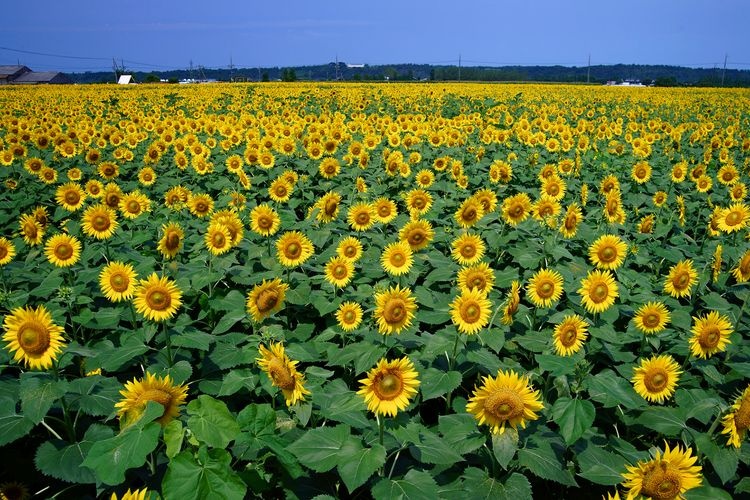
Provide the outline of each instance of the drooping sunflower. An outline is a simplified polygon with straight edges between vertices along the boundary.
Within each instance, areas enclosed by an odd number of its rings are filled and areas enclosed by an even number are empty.
[[[649,234],[653,233],[655,216],[653,214],[649,214],[643,216],[639,222],[637,228],[638,232],[642,234]]]
[[[173,317],[177,310],[182,304],[181,299],[182,293],[176,285],[174,281],[166,277],[159,277],[156,273],[152,273],[147,279],[139,281],[134,294],[133,302],[137,312],[141,314],[150,320],[159,322]]]
[[[35,309],[29,306],[16,308],[6,315],[3,324],[4,333],[2,338],[7,344],[6,348],[11,352],[15,361],[19,362],[23,361],[27,367],[33,370],[40,369],[45,370],[51,367],[65,346],[63,337],[64,329],[53,322],[51,315],[44,306],[40,305]]]
[[[511,286],[511,288],[508,293],[503,311],[502,323],[505,325],[511,325],[513,321],[513,318],[518,309],[520,302],[520,292],[521,286],[519,281],[513,279]]]
[[[453,259],[463,266],[471,265],[480,261],[484,255],[486,247],[482,239],[478,234],[468,233],[464,233],[456,238],[452,243],[452,255]]]
[[[740,202],[733,204],[729,207],[721,211],[718,220],[719,229],[723,232],[730,233],[745,229],[750,221],[750,206]]]
[[[664,291],[668,293],[675,298],[679,298],[691,295],[693,286],[697,283],[698,277],[698,272],[694,269],[692,260],[688,259],[679,262],[670,268],[669,272],[664,285]]]
[[[278,230],[280,226],[280,218],[277,212],[270,206],[266,204],[260,204],[251,210],[250,214],[251,226],[251,230],[259,235],[267,237],[275,234]]]
[[[456,325],[459,332],[469,335],[473,335],[486,326],[489,322],[492,304],[485,294],[475,289],[473,289],[462,293],[453,300],[450,310],[452,322]]]
[[[732,271],[732,273],[738,283],[742,283],[750,280],[750,250],[747,250],[742,256],[736,266]]]
[[[545,308],[552,306],[552,304],[558,301],[562,295],[563,291],[563,279],[561,274],[556,271],[548,269],[543,269],[536,272],[529,281],[526,290],[527,295],[531,301],[536,307]]]
[[[346,332],[353,331],[361,324],[363,316],[363,311],[361,306],[357,302],[346,301],[340,305],[336,312],[336,318],[339,326]]]
[[[15,247],[11,241],[3,237],[0,237],[0,266],[3,266],[7,264],[12,260],[16,253]]]
[[[78,183],[70,182],[57,187],[55,199],[57,204],[67,211],[74,212],[83,206],[87,195]]]
[[[338,243],[336,251],[340,257],[347,259],[353,263],[357,262],[361,257],[363,253],[363,248],[361,242],[356,238],[352,236],[347,236]]]
[[[314,252],[314,248],[312,243],[309,238],[299,231],[287,231],[276,241],[277,259],[284,267],[295,267],[302,264],[310,258]]]
[[[34,246],[39,244],[43,241],[44,235],[44,229],[34,216],[29,214],[23,214],[19,221],[20,231],[26,244]]]
[[[679,377],[682,371],[676,361],[669,354],[665,354],[646,359],[642,359],[640,365],[634,369],[634,374],[631,380],[637,393],[650,402],[662,403],[673,395],[675,391]]]
[[[429,221],[422,219],[417,219],[407,223],[400,229],[399,234],[400,240],[408,242],[413,251],[418,251],[427,247],[434,237],[434,229]]]
[[[209,226],[204,238],[205,245],[209,252],[214,255],[221,255],[229,251],[232,245],[232,238],[228,229],[224,224],[218,223],[211,223]]]
[[[592,264],[600,269],[607,269],[614,270],[621,266],[627,253],[627,244],[621,240],[621,238],[615,235],[609,235],[605,234],[596,239],[589,248],[589,259]]]
[[[390,244],[385,247],[381,256],[381,264],[384,270],[389,274],[393,276],[399,276],[408,273],[413,263],[413,254],[408,242],[403,241],[399,241]]]
[[[618,285],[611,273],[607,270],[595,270],[588,273],[586,277],[581,280],[581,288],[577,291],[581,296],[582,303],[587,311],[591,313],[599,313],[605,311],[614,304],[615,299],[619,296]]]
[[[473,197],[470,197],[463,202],[455,213],[454,218],[460,227],[465,228],[471,227],[478,223],[480,219],[484,216],[484,212],[483,205],[478,200]]]
[[[646,334],[654,334],[663,331],[671,319],[670,312],[662,302],[649,302],[639,308],[635,313],[633,321],[637,329]]]
[[[347,214],[347,220],[351,227],[356,231],[366,231],[374,225],[375,221],[375,212],[373,206],[369,203],[359,203],[350,207]]]
[[[493,287],[495,280],[494,270],[486,263],[480,263],[475,265],[463,268],[459,271],[457,281],[458,286],[462,293],[467,292],[473,289],[477,290],[481,293],[487,295]]]
[[[634,466],[627,466],[627,472],[622,474],[624,481],[623,486],[628,489],[626,500],[632,500],[641,498],[664,499],[683,499],[685,492],[701,485],[701,467],[695,464],[698,456],[693,456],[690,448],[683,449],[678,445],[671,449],[666,442],[663,455],[659,449],[652,460],[640,461]]]
[[[727,434],[728,442],[726,443],[736,448],[740,448],[750,426],[750,385],[745,389],[735,400],[728,413],[722,418],[722,434]]]
[[[374,213],[374,217],[377,222],[384,224],[391,222],[398,214],[396,203],[389,199],[382,196],[373,202]]]
[[[579,205],[575,201],[567,207],[565,216],[559,228],[560,233],[566,238],[572,238],[577,234],[578,226],[583,219],[583,214]]]
[[[330,222],[337,218],[339,212],[341,199],[342,198],[340,194],[334,191],[330,191],[326,193],[314,204],[313,209],[318,209],[316,216],[317,220],[323,222]]]
[[[112,261],[104,267],[100,273],[99,280],[100,287],[102,292],[106,298],[113,302],[117,302],[125,300],[129,300],[133,297],[136,286],[137,275],[132,265],[123,263],[118,261]]]
[[[45,254],[48,261],[58,267],[68,267],[78,262],[81,252],[81,243],[76,237],[66,234],[56,234],[48,239],[45,245]]]
[[[184,403],[187,397],[188,386],[184,384],[175,386],[170,375],[159,377],[147,372],[145,378],[137,379],[125,383],[124,389],[120,391],[122,399],[115,405],[122,429],[135,423],[141,418],[149,401],[153,401],[159,404],[164,408],[164,413],[155,421],[164,426],[179,416],[181,407]]]
[[[106,205],[100,204],[88,206],[81,216],[82,224],[82,231],[88,236],[101,240],[107,239],[113,236],[118,224],[115,211],[110,209]]]
[[[507,425],[514,429],[518,427],[525,428],[527,421],[535,420],[539,418],[538,412],[544,408],[539,391],[533,389],[527,376],[521,376],[512,370],[507,371],[499,370],[496,377],[488,376],[483,377],[481,387],[476,387],[466,407],[467,412],[473,414],[479,425],[488,425],[493,434],[504,434]]]
[[[163,225],[162,228],[163,235],[159,241],[157,248],[164,258],[168,259],[172,259],[179,253],[183,246],[184,238],[184,231],[178,223],[174,222],[170,222]]]
[[[369,410],[378,415],[390,416],[395,417],[399,411],[404,411],[416,393],[420,384],[417,373],[412,362],[406,357],[390,361],[383,358],[367,373],[367,377],[358,381],[362,384],[357,394],[363,396]]]
[[[398,285],[381,292],[375,293],[375,297],[376,306],[373,314],[378,325],[378,329],[380,333],[387,335],[400,333],[403,329],[409,327],[415,315],[417,308],[416,299],[412,296],[411,291],[408,287],[402,288]]]
[[[704,316],[693,317],[692,336],[689,341],[691,354],[697,357],[705,359],[719,352],[723,352],[726,348],[726,345],[730,343],[729,337],[734,330],[729,319],[724,315],[720,314],[716,311],[713,311]]]
[[[262,343],[259,347],[260,358],[255,358],[258,364],[271,380],[272,385],[281,389],[283,395],[287,406],[292,406],[300,401],[304,401],[306,396],[312,393],[304,387],[306,381],[304,375],[296,369],[298,362],[294,360],[289,359],[285,352],[283,344],[271,342],[268,349]]]
[[[354,275],[354,266],[351,261],[340,256],[336,255],[329,260],[325,267],[325,279],[335,287],[342,288],[346,286],[350,282]]]
[[[260,322],[267,317],[279,311],[283,306],[288,285],[284,283],[278,278],[270,281],[263,280],[263,282],[254,286],[251,292],[249,292],[246,304],[247,309],[255,322]]]
[[[587,331],[588,326],[585,320],[577,314],[573,314],[565,317],[555,328],[553,334],[553,345],[557,354],[561,356],[571,356],[580,350],[588,336]]]

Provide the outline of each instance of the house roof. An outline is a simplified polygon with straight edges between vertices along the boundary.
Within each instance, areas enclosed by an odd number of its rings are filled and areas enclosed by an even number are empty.
[[[27,72],[14,79],[12,83],[41,83],[50,82],[56,79],[60,80],[60,77],[66,81],[70,79],[62,73],[58,72],[50,71],[48,72]]]
[[[11,76],[24,72],[28,72],[32,71],[26,66],[13,65],[4,65],[0,67],[0,78]]]
[[[118,84],[127,84],[134,83],[134,81],[133,76],[129,74],[124,74],[126,75],[120,75],[118,80]]]

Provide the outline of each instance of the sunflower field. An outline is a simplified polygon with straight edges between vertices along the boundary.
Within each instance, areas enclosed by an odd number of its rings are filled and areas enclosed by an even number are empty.
[[[497,499],[564,498],[730,499],[750,494],[750,202],[750,95],[746,90],[621,88],[578,86],[444,84],[269,84],[243,84],[0,88],[0,454],[0,498],[165,498],[431,499],[456,497]]]

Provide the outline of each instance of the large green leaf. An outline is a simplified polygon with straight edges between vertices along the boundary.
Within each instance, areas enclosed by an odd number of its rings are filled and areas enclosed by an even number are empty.
[[[163,434],[163,438],[166,446],[166,450],[165,452],[168,458],[172,458],[178,454],[181,450],[185,434],[182,422],[178,420],[173,420],[164,427]]]
[[[427,400],[435,398],[451,392],[461,385],[462,379],[461,373],[456,371],[450,371],[446,372],[435,368],[428,368],[422,373],[420,378],[421,382],[421,391],[423,400]]]
[[[645,405],[645,400],[638,395],[633,388],[631,383],[620,377],[610,370],[605,370],[595,375],[587,377],[587,386],[591,399],[600,403],[607,408],[621,405],[632,409],[641,407]]]
[[[492,451],[499,464],[503,469],[507,469],[510,462],[517,452],[519,439],[518,430],[508,427],[500,434],[492,434]]]
[[[635,422],[655,431],[668,436],[676,436],[687,427],[686,422],[686,412],[683,408],[661,407],[649,407],[641,413]]]
[[[240,427],[241,432],[235,441],[235,453],[242,457],[250,458],[254,458],[256,453],[267,444],[263,438],[272,437],[275,432],[276,420],[276,416],[275,412],[270,405],[260,405],[252,404],[243,409],[238,415],[237,421]]]
[[[86,432],[81,442],[72,444],[57,440],[44,442],[37,450],[35,457],[35,463],[37,470],[46,475],[64,481],[72,483],[91,484],[96,483],[96,476],[90,469],[81,466],[86,456],[94,444],[112,437],[114,432],[108,427],[94,423]]]
[[[572,444],[580,438],[590,427],[593,424],[595,416],[595,407],[590,401],[581,399],[573,399],[566,397],[560,397],[554,404],[551,409],[554,421],[559,425],[561,434],[568,445]]]
[[[47,414],[49,410],[55,402],[67,392],[67,382],[64,380],[55,380],[50,376],[46,374],[39,375],[28,372],[21,375],[20,382],[20,396],[22,413],[36,424],[40,422]]]
[[[381,445],[376,443],[370,448],[363,447],[360,438],[349,437],[339,452],[337,469],[341,477],[350,493],[367,481],[377,469],[385,464],[386,456],[385,448]]]
[[[517,473],[512,474],[503,482],[496,478],[489,475],[486,471],[473,467],[468,467],[463,474],[463,486],[465,493],[468,497],[473,499],[496,500],[532,500],[532,492],[531,485],[528,480],[523,474]]]
[[[412,469],[405,475],[403,479],[393,480],[385,478],[379,481],[371,490],[372,495],[375,500],[414,500],[433,499],[438,497],[438,486],[434,479],[428,472]]]
[[[339,425],[335,427],[323,427],[309,430],[299,439],[289,446],[290,451],[295,455],[302,464],[317,472],[325,472],[335,467],[338,463],[338,454],[350,435],[351,431],[350,427],[346,425]]]
[[[734,478],[739,464],[739,451],[732,447],[720,446],[713,442],[711,438],[705,434],[701,434],[696,438],[695,443],[699,452],[703,454],[707,457],[723,484],[725,484]]]
[[[564,468],[564,464],[547,441],[540,438],[529,442],[526,447],[518,450],[518,459],[520,464],[539,477],[550,480],[569,486],[578,486],[568,468]]]
[[[206,450],[202,448],[195,457],[191,451],[183,451],[170,461],[162,483],[162,495],[165,500],[217,499],[224,500],[240,500],[244,498],[248,487],[231,467],[231,456],[226,450],[220,449]]]
[[[34,426],[34,421],[24,415],[16,413],[15,409],[16,405],[16,401],[10,398],[0,398],[0,446],[10,443],[26,435]]]
[[[627,460],[621,456],[607,451],[593,444],[589,444],[585,450],[577,454],[578,463],[580,471],[579,475],[597,484],[608,485],[617,485],[623,481],[622,474],[626,472]]]
[[[444,442],[452,449],[462,455],[469,453],[479,448],[484,445],[487,439],[485,434],[478,428],[476,419],[471,415],[467,413],[440,415],[438,428]]]
[[[414,458],[423,463],[432,464],[452,464],[460,462],[464,460],[461,455],[447,444],[446,441],[429,431],[426,430],[420,433],[420,441],[409,449]]]
[[[188,427],[194,434],[197,439],[214,448],[223,448],[236,438],[240,431],[239,425],[234,417],[228,409],[225,403],[204,394],[189,403],[187,407],[188,419]]]

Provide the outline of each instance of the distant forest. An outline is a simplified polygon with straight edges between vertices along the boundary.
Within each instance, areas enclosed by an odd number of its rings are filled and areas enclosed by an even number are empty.
[[[350,67],[344,62],[311,66],[219,69],[198,68],[180,70],[149,72],[130,72],[126,69],[117,73],[133,74],[137,83],[164,81],[174,82],[185,80],[247,81],[251,82],[268,81],[468,81],[495,82],[554,82],[603,84],[607,82],[638,81],[659,86],[717,86],[750,87],[750,70],[694,68],[662,65],[597,65],[588,67],[544,66],[509,66],[497,67],[475,66],[440,66],[421,64],[361,65]],[[115,72],[87,72],[68,74],[75,83],[96,83],[115,82]]]

